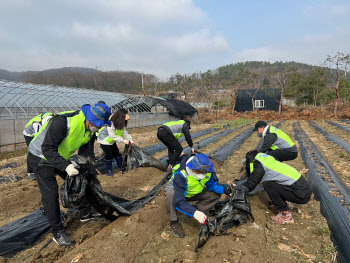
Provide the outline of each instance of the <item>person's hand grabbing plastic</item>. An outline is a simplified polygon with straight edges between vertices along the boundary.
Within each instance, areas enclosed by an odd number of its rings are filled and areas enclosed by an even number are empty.
[[[224,193],[227,195],[231,195],[232,191],[232,186],[230,184],[226,184],[224,187]]]
[[[191,154],[195,154],[195,150],[193,146],[191,149]]]
[[[131,138],[129,141],[133,146],[134,142]]]
[[[123,140],[123,143],[127,145],[129,144],[129,140]]]
[[[194,213],[194,218],[201,224],[205,224],[206,219],[207,219],[206,215],[202,212],[198,210]]]
[[[66,168],[65,170],[69,176],[75,176],[79,174],[79,171],[75,168],[73,164],[69,164]]]

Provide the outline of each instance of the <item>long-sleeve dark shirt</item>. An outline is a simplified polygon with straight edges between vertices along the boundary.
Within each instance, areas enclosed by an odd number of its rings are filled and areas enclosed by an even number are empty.
[[[262,165],[259,161],[254,161],[253,166],[253,171],[248,178],[248,180],[242,185],[245,186],[248,190],[248,192],[252,191],[262,180],[265,174],[265,171]]]
[[[48,162],[58,170],[65,171],[66,167],[71,163],[65,160],[58,152],[58,149],[63,140],[67,137],[68,133],[67,126],[67,118],[63,116],[58,115],[52,119],[48,129],[41,147],[42,153]]]
[[[262,145],[258,150],[260,152],[264,153],[268,151],[273,144],[277,139],[277,135],[273,133],[267,133],[263,140],[263,144]]]

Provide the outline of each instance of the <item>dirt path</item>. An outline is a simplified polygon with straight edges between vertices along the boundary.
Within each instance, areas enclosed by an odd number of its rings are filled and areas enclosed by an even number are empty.
[[[84,254],[80,262],[194,262],[191,258],[197,258],[198,262],[330,262],[334,251],[334,247],[329,239],[329,231],[325,220],[320,214],[318,202],[312,199],[307,205],[295,205],[292,211],[296,224],[288,225],[272,225],[270,217],[272,213],[267,208],[268,197],[264,192],[250,198],[253,214],[257,220],[253,223],[249,222],[237,228],[230,229],[227,236],[212,236],[205,245],[196,255],[193,251],[196,243],[200,225],[193,219],[181,214],[180,219],[186,233],[186,237],[182,239],[176,238],[171,234],[168,224],[168,217],[165,207],[163,190],[155,199],[130,217],[121,217],[112,223],[102,218],[88,224],[83,224],[77,219],[67,226],[67,232],[78,243],[72,248],[62,248],[51,242],[44,250],[38,251],[52,238],[51,234],[46,235],[43,240],[31,248],[19,253],[12,259],[6,260],[0,259],[0,262],[57,262],[70,262],[79,253]],[[35,182],[25,179],[20,182],[8,183],[0,186],[0,225],[10,222],[31,212],[40,206],[40,193]],[[111,178],[104,175],[98,176],[105,191],[127,198],[135,198],[144,194],[160,180],[164,173],[153,168],[139,168],[125,175],[117,173]],[[222,165],[214,161],[214,166],[221,182],[226,183],[239,177],[240,162],[248,150],[254,149],[260,139],[254,134]],[[135,141],[139,140],[142,147],[156,143],[154,131],[141,131],[137,134],[131,133]],[[285,121],[280,128],[294,140],[294,133],[291,126],[292,121]],[[296,160],[287,163],[299,170],[305,167],[300,156]],[[301,251],[312,256],[312,260],[303,259]],[[316,132],[311,129],[307,133],[310,137],[319,136]],[[207,146],[217,148],[220,144]],[[229,140],[228,136],[219,143]]]

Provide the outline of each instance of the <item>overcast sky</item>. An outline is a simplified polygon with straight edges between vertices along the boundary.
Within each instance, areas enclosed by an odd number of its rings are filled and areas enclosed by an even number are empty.
[[[242,0],[101,0],[0,0],[0,69],[15,71],[40,70],[64,67],[90,67],[105,71],[114,70],[137,71],[154,74],[159,78],[164,79],[178,72],[182,74],[204,71],[228,64],[250,60],[279,61],[296,61],[315,65],[319,65],[326,59],[328,54],[333,55],[338,51],[350,54],[350,1],[334,0],[296,0],[292,1]]]

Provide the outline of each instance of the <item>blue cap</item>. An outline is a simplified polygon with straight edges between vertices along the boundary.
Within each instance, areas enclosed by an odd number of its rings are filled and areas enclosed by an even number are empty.
[[[86,104],[82,106],[82,110],[84,115],[86,119],[97,127],[101,127],[105,125],[111,126],[111,122],[108,120],[111,114],[109,107],[105,104],[101,103],[98,103],[93,106],[89,105],[91,104]]]
[[[201,172],[214,172],[213,163],[211,162],[210,161],[207,155],[203,154],[196,154],[192,159],[186,166],[190,169],[198,170]]]

